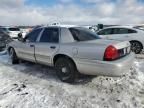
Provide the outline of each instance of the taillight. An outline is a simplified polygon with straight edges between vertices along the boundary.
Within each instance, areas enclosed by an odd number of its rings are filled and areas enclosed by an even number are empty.
[[[117,50],[114,46],[111,45],[107,47],[105,51],[104,58],[105,61],[111,61],[116,59],[119,58],[120,54],[119,56],[118,48]]]

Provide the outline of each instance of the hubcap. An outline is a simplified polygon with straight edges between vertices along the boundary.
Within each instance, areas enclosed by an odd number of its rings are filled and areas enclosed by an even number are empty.
[[[141,50],[141,46],[137,43],[132,43],[132,51],[136,53],[139,53]]]
[[[57,69],[58,73],[58,77],[59,75],[60,79],[64,81],[65,80],[69,79],[71,75],[71,74],[70,70],[66,63],[58,63],[57,66],[58,71]]]
[[[61,71],[64,73],[67,73],[68,71],[68,69],[66,67],[62,67]]]

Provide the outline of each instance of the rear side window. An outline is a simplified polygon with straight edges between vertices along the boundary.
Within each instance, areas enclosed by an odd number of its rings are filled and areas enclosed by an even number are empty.
[[[18,28],[9,28],[9,31],[20,31],[20,29]]]
[[[57,28],[45,28],[45,30],[44,30],[40,39],[40,42],[45,42],[54,43],[58,43],[59,41],[59,29]]]
[[[123,34],[136,33],[136,31],[134,30],[123,28],[114,28],[113,30],[113,34]]]
[[[114,28],[113,30],[113,34],[128,34],[128,29],[120,28]]]
[[[100,39],[100,37],[95,33],[87,29],[78,27],[74,27],[76,28],[69,28],[70,31],[74,39],[74,40],[79,41],[86,41],[91,40]]]
[[[129,29],[128,32],[129,33],[137,33],[137,31]]]
[[[28,40],[30,42],[36,42],[37,39],[42,30],[41,27],[40,29],[36,29],[31,32],[28,34],[26,36],[25,40]]]
[[[108,35],[112,34],[112,28],[110,28],[102,30],[97,33],[99,35]]]

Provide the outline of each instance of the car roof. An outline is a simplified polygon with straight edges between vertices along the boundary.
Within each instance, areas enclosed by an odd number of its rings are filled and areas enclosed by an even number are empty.
[[[106,27],[103,29],[108,28],[130,28],[128,29],[133,28],[135,27],[133,26],[109,26],[111,27]]]
[[[38,28],[51,27],[64,28],[79,27],[80,27],[82,26],[74,25],[43,25],[35,28],[37,29]]]

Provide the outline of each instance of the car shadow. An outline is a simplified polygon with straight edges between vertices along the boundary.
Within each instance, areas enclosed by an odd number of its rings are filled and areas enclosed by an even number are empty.
[[[31,76],[31,75],[36,77],[39,78],[44,79],[49,81],[51,80],[56,82],[60,82],[60,81],[57,76],[56,73],[55,69],[52,67],[47,66],[39,64],[37,64],[30,62],[25,62],[27,61],[23,62],[17,65],[12,65],[12,66],[14,69],[19,71],[20,72],[27,74]],[[76,81],[77,82],[72,83],[72,85],[86,84],[92,81],[93,78],[95,78],[95,76],[92,76],[79,74],[78,76],[79,76]]]

